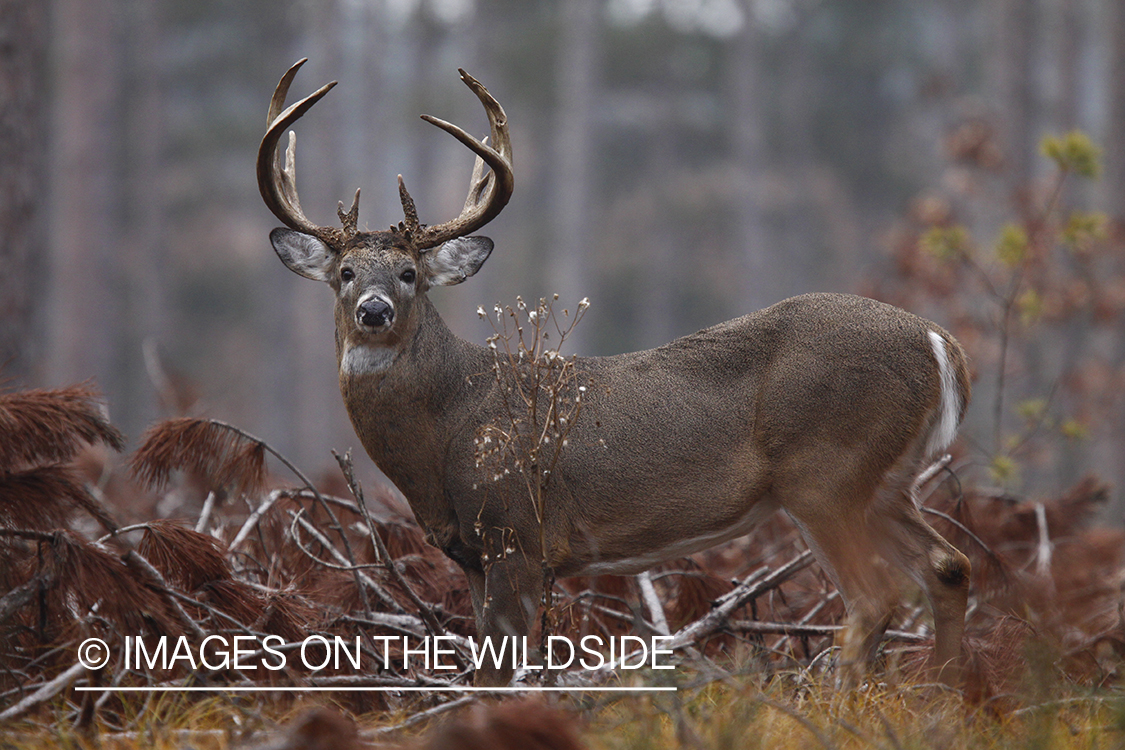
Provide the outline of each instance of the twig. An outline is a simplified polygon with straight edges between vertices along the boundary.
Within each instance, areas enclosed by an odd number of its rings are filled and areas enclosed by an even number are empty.
[[[30,580],[6,593],[0,600],[0,623],[4,622],[32,598],[39,591],[40,587],[50,582],[54,577],[53,573],[40,569]]]
[[[367,510],[362,488],[354,476],[353,466],[349,452],[342,456],[333,451],[333,455],[336,459],[366,523],[372,543],[377,553],[395,582],[407,596],[415,607],[431,634],[436,636],[445,635],[445,630],[434,613],[432,606],[422,600],[398,569],[383,541],[377,532],[376,527]],[[458,667],[462,671],[468,669],[468,664],[456,649],[452,655]]]
[[[371,578],[356,568],[354,560],[350,561],[332,545],[328,539],[310,522],[304,516],[304,509],[297,512],[288,511],[293,520],[290,528],[290,532],[301,551],[319,564],[323,562],[302,544],[295,532],[295,526],[298,524],[329,552],[339,563],[350,566],[359,583],[361,588],[365,585],[371,589],[385,604],[394,610],[401,612],[403,608]],[[371,614],[369,606],[366,614]]]
[[[718,605],[707,614],[679,630],[674,636],[668,648],[681,648],[694,643],[719,629],[733,613],[747,602],[780,585],[814,561],[810,551],[806,550],[782,567],[753,584],[743,583],[723,598]]]
[[[217,492],[211,491],[207,495],[198,520],[194,528],[197,533],[204,533],[217,499]]]
[[[768,635],[803,636],[832,636],[844,630],[846,626],[840,625],[808,625],[747,620],[731,620],[726,623],[725,627],[730,630],[749,633],[755,633]],[[930,637],[900,630],[887,630],[884,635],[884,640],[914,643],[928,642]]]
[[[36,706],[51,699],[67,687],[88,669],[81,662],[77,662],[57,677],[43,685],[36,691],[8,709],[0,713],[0,722],[10,720],[20,716]]]
[[[469,695],[414,714],[401,723],[387,727],[381,727],[365,734],[374,737],[384,736],[416,725],[433,717],[475,702],[477,698],[473,695]]]
[[[923,506],[921,510],[926,513],[939,517],[955,526],[964,533],[982,549],[987,554],[992,558],[997,561],[1001,560],[1000,556],[993,550],[978,536],[958,520],[947,514],[938,510]]]
[[[441,679],[422,674],[415,677],[389,677],[384,674],[360,674],[356,675],[334,675],[322,677],[313,676],[309,678],[310,684],[320,687],[352,688],[359,687],[390,687],[411,688],[424,687],[447,688],[455,686],[455,679]],[[453,678],[459,677],[468,673],[462,672],[451,676]]]
[[[296,476],[312,494],[315,500],[322,508],[331,520],[334,529],[341,538],[348,564],[355,567],[356,563],[347,535],[334,512],[316,487],[301,470],[281,453],[266,442],[247,432],[231,424],[218,420],[212,419],[208,422],[214,425],[231,431],[247,440],[255,442],[272,455]],[[364,605],[365,610],[370,610],[370,606],[365,588],[360,583],[358,571],[353,571],[358,592]]]
[[[1049,575],[1051,567],[1052,545],[1048,528],[1045,505],[1038,501],[1035,505],[1035,512],[1038,531],[1038,541],[1036,557],[1036,573],[1045,578]]]
[[[189,630],[195,638],[202,639],[208,634],[185,611],[160,572],[146,559],[134,550],[130,550],[121,557],[125,565],[143,578],[147,578],[151,586],[161,595],[172,610],[179,622]]]
[[[918,490],[949,465],[952,461],[952,454],[946,454],[935,461],[926,469],[918,475],[911,487],[910,494],[911,498],[917,503],[917,496]]]
[[[403,634],[423,639],[427,633],[425,623],[413,615],[405,614],[397,614],[374,612],[368,617],[358,617],[347,615],[341,617],[340,621],[371,627],[378,627],[396,631]]]
[[[660,635],[669,635],[670,631],[663,606],[658,596],[648,571],[644,571],[636,576],[643,600],[649,612],[655,631]]]
[[[152,528],[151,522],[143,522],[117,528],[98,538],[95,543],[99,545],[103,545],[110,540],[126,533],[142,529],[146,530]]]
[[[1010,329],[1011,316],[1016,306],[1019,290],[1022,285],[1026,264],[1021,262],[1006,294],[1000,301],[1002,310],[1000,325],[1000,348],[993,407],[994,431],[994,452],[999,455],[1002,445],[1002,424],[1004,397],[1006,378],[1006,366],[1012,333]],[[1032,226],[1032,231],[1027,239],[1026,245],[1029,249],[1038,242],[1060,198],[1069,173],[1068,169],[1062,169],[1059,174],[1050,197]]]
[[[281,497],[287,496],[287,492],[275,490],[268,495],[248,517],[234,538],[228,546],[228,551],[233,551],[245,540],[264,515]]]

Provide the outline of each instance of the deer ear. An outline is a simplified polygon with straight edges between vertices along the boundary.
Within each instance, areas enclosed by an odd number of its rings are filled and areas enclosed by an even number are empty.
[[[451,285],[460,283],[477,272],[492,252],[494,244],[492,240],[486,237],[463,237],[447,241],[436,249],[425,255],[430,285],[435,286]]]
[[[327,282],[330,277],[331,268],[336,254],[322,241],[311,235],[284,228],[277,228],[270,232],[270,241],[275,251],[284,264],[295,273],[314,280]]]

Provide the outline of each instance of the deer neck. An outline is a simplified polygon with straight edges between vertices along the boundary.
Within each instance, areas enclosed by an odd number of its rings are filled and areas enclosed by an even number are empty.
[[[337,348],[341,391],[350,419],[369,456],[406,497],[422,525],[434,532],[448,520],[442,494],[442,472],[448,445],[492,384],[487,350],[459,339],[450,331],[430,301],[424,297],[417,300],[417,313],[390,350],[372,355],[373,366],[366,371],[360,366],[363,355],[349,354],[349,345],[337,331]]]

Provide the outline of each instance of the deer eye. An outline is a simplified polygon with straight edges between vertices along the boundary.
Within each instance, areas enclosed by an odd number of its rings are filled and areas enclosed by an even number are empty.
[[[355,274],[353,270],[349,268],[343,268],[340,273],[340,277],[343,282],[350,282],[355,278]]]
[[[414,284],[416,277],[416,270],[409,268],[400,273],[400,278],[404,283],[409,284]]]

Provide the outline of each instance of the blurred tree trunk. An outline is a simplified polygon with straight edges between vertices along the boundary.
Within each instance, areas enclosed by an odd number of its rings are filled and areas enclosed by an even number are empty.
[[[1106,210],[1125,225],[1125,3],[1115,0],[1109,2],[1108,45],[1111,55],[1109,75],[1108,106],[1105,151],[1107,164],[1103,189],[1106,200]]]
[[[46,255],[44,200],[47,192],[45,116],[49,3],[20,0],[0,0],[0,27],[7,36],[0,48],[0,165],[0,285],[0,385],[29,386],[39,379],[43,353],[39,314],[43,309],[42,260]]]
[[[360,4],[344,1],[307,7],[302,48],[324,51],[301,72],[301,89],[293,88],[292,101],[330,80],[341,80],[341,85],[317,106],[318,111],[298,124],[298,188],[311,221],[328,226],[339,226],[335,209],[339,200],[350,206],[356,183],[342,189],[344,175],[354,175],[342,162],[352,158],[363,161],[362,155],[345,156],[343,119],[351,107],[363,104],[366,93],[362,81],[344,78],[343,73],[361,65],[353,34],[363,34],[367,17]],[[287,272],[285,343],[292,353],[292,361],[285,364],[287,379],[280,386],[285,426],[283,443],[291,456],[302,466],[318,468],[331,466],[330,448],[345,449],[351,444],[333,445],[333,425],[341,420],[326,417],[342,413],[334,351],[334,324],[332,314],[332,294],[321,284]],[[361,227],[365,215],[361,204]]]
[[[1018,190],[1027,187],[1032,176],[1035,156],[1033,47],[1035,30],[1034,11],[1034,0],[999,0],[996,22],[998,26],[997,43],[992,53],[995,57],[994,65],[1001,121],[1006,143],[1006,154],[1012,186]]]
[[[552,207],[553,237],[549,259],[550,291],[560,294],[561,307],[574,312],[578,301],[592,293],[589,267],[590,245],[592,241],[590,205],[594,182],[590,173],[596,147],[593,129],[593,112],[598,95],[598,11],[601,4],[596,0],[566,0],[562,4],[561,17],[560,62],[558,66],[553,180],[554,184]],[[576,327],[569,342],[568,352],[585,354],[585,325]]]
[[[1116,220],[1119,233],[1125,231],[1125,4],[1117,0],[1108,3],[1106,38],[1111,55],[1106,96],[1108,107],[1105,129],[1105,172],[1101,187],[1106,212]],[[1119,488],[1125,485],[1125,464],[1121,460],[1125,438],[1121,429],[1121,407],[1118,407],[1117,421],[1118,429],[1113,431],[1111,447],[1101,449],[1107,453],[1105,464],[1116,468],[1116,474],[1106,477]],[[1121,372],[1121,363],[1125,360],[1125,331],[1119,338],[1114,364]],[[1119,515],[1125,505],[1125,494],[1119,491],[1113,512]]]
[[[751,3],[745,1],[743,5],[746,20],[742,29],[732,42],[732,62],[729,67],[732,114],[729,121],[733,160],[738,169],[740,202],[736,223],[736,240],[740,249],[745,278],[738,284],[741,292],[737,311],[739,315],[761,308],[774,301],[773,294],[777,287],[774,271],[775,263],[768,246],[763,207],[765,171],[767,166],[765,113],[767,106],[762,84],[763,36],[752,15]]]
[[[51,129],[51,192],[49,234],[51,263],[49,277],[47,329],[49,379],[56,383],[95,379],[112,404],[123,399],[113,369],[117,312],[121,300],[119,231],[120,193],[115,158],[118,149],[120,77],[119,42],[116,21],[120,4],[93,0],[56,0],[54,5],[52,50],[55,85]]]
[[[164,210],[161,175],[162,119],[158,55],[160,31],[155,4],[150,0],[128,0],[127,10],[123,15],[122,131],[124,136],[121,146],[123,199],[121,209],[122,230],[117,260],[122,266],[121,282],[125,291],[119,312],[121,344],[115,368],[120,374],[124,399],[113,404],[119,424],[133,435],[156,417],[156,401],[149,396],[158,385],[147,374],[144,358],[145,347],[155,345],[168,330],[165,312],[169,305],[164,274],[167,258],[161,257]],[[166,400],[172,394],[157,394]]]
[[[1057,45],[1059,78],[1057,107],[1055,119],[1059,127],[1067,131],[1080,127],[1080,113],[1083,90],[1082,61],[1084,45],[1083,4],[1082,0],[1062,0],[1059,7],[1058,30],[1059,39]]]
[[[677,105],[681,93],[674,76],[668,74],[666,61],[663,74],[650,84],[653,88],[647,92],[653,117],[650,133],[647,181],[655,210],[651,221],[636,230],[636,251],[643,261],[641,276],[645,281],[645,289],[640,300],[641,318],[639,322],[640,340],[645,347],[659,346],[688,331],[679,329],[677,288],[679,268],[678,258],[679,226],[675,218],[678,194],[675,187],[678,163],[676,149]]]

